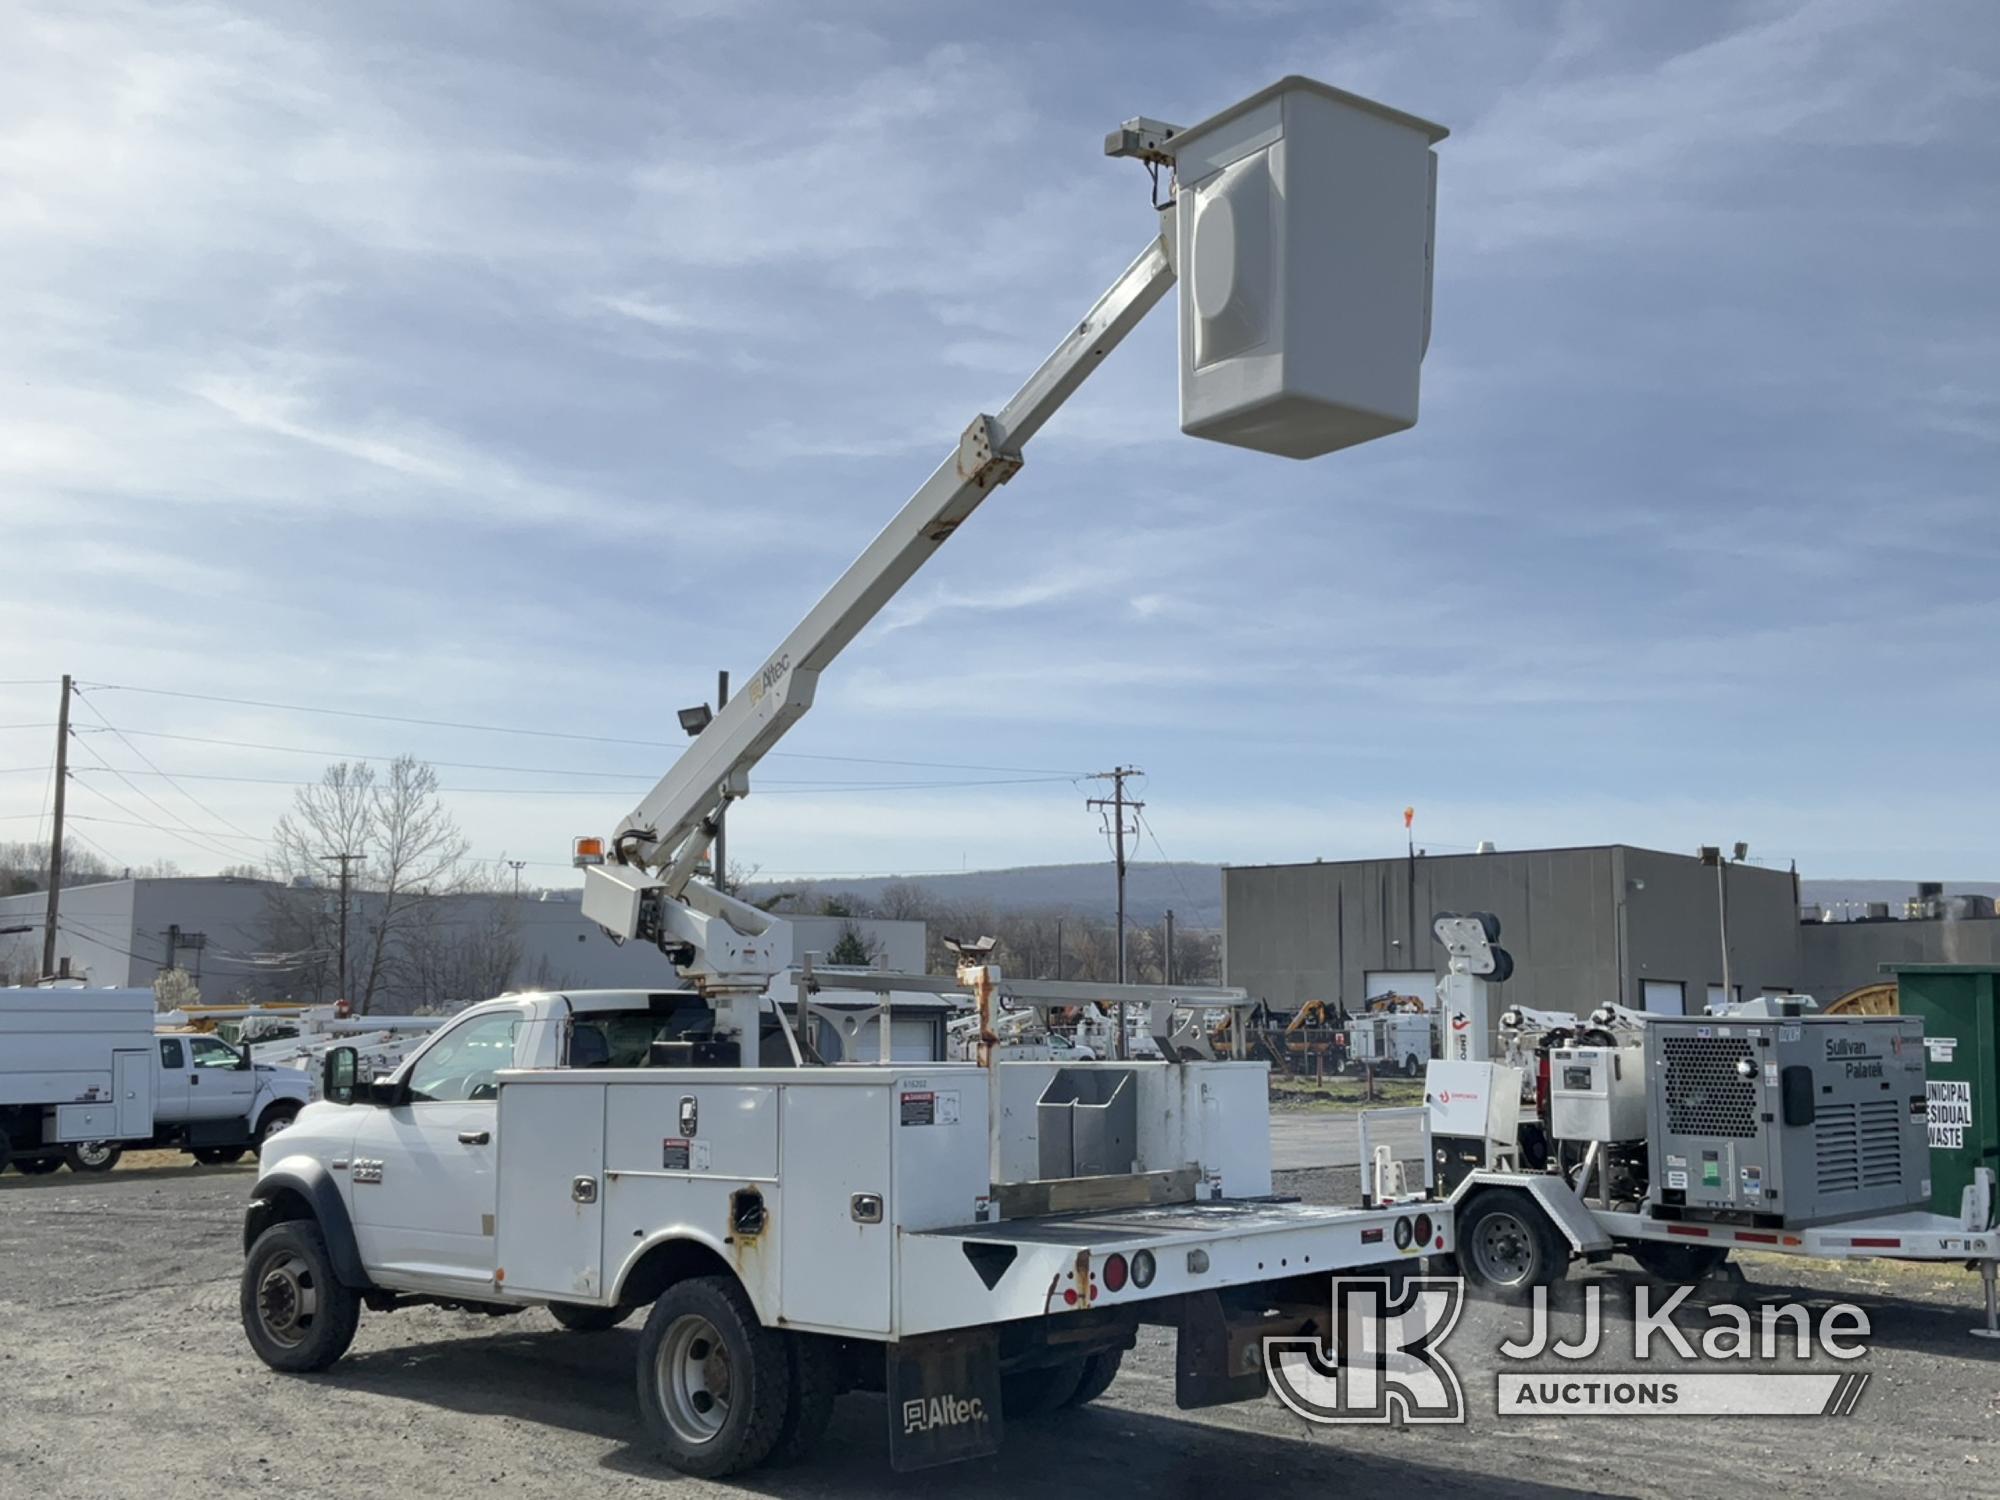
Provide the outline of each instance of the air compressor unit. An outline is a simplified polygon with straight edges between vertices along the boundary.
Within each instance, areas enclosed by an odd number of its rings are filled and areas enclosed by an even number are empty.
[[[1921,1021],[1907,1017],[1777,1016],[1650,1019],[1645,1028],[1650,1201],[1658,1214],[1795,1229],[1866,1215],[1925,1208],[1931,1193],[1926,1125],[1926,1064]]]

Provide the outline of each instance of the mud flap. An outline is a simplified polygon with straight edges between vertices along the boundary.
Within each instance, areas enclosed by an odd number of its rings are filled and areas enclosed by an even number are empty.
[[[1210,1292],[1183,1296],[1181,1303],[1176,1358],[1176,1405],[1182,1409],[1193,1409],[1257,1399],[1267,1388],[1258,1328],[1231,1327],[1218,1294]]]
[[[891,1461],[895,1470],[905,1472],[997,1453],[1003,1435],[997,1330],[983,1328],[953,1331],[897,1341],[886,1346],[886,1383]]]

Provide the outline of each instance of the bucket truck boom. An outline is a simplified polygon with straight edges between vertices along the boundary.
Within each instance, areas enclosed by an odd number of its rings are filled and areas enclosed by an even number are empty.
[[[1290,77],[1189,130],[1135,119],[1106,138],[1105,153],[1171,169],[1174,187],[1150,242],[997,415],[976,415],[930,477],[608,839],[578,839],[574,859],[584,870],[583,912],[616,938],[653,941],[680,965],[683,978],[730,1012],[725,1029],[754,1037],[757,999],[793,958],[783,922],[694,877],[729,801],[748,795],[750,772],[813,703],[820,674],[990,494],[1020,470],[1026,444],[1180,278],[1182,428],[1191,434],[1292,457],[1311,457],[1414,425],[1420,363],[1429,334],[1436,143],[1443,128],[1312,80]]]

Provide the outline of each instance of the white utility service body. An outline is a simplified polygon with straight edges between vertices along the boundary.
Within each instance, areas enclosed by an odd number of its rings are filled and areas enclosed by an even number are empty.
[[[13,1156],[31,1163],[41,1150],[110,1139],[145,1138],[153,1134],[156,1073],[154,1047],[155,998],[151,989],[36,988],[0,989],[0,1168]]]
[[[1142,1172],[1194,1167],[1197,1195],[1183,1202],[999,1219],[988,1150],[989,1077],[1017,1108],[1002,1111],[1001,1141],[1023,1182],[1033,1176],[1033,1102],[1055,1071],[1053,1064],[940,1064],[914,1068],[712,1069],[515,1072],[499,1080],[495,1277],[479,1294],[615,1305],[647,1252],[672,1239],[701,1243],[730,1263],[767,1325],[874,1341],[1136,1304],[1170,1295],[1278,1280],[1285,1270],[1373,1265],[1444,1249],[1449,1219],[1435,1216],[1429,1243],[1395,1245],[1394,1213],[1272,1202],[1261,1065],[1137,1063],[1142,1093],[1174,1096],[1166,1108],[1137,1111],[1154,1125],[1136,1166]],[[1098,1269],[1112,1252],[1153,1252],[1151,1286],[1105,1287]],[[980,1273],[982,1248],[1012,1253],[988,1286]],[[756,1194],[755,1232],[743,1233],[734,1210]],[[1206,1251],[1206,1269],[1189,1270],[1192,1248]]]

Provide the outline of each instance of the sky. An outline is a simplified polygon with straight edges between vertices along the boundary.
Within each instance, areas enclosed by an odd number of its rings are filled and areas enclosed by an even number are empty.
[[[1406,805],[1421,847],[1734,843],[1809,875],[1973,879],[2000,875],[2000,632],[2000,9],[1988,3],[1177,5],[645,3],[481,4],[1,4],[0,96],[0,841],[45,830],[59,674],[80,679],[70,827],[115,864],[172,860],[191,873],[254,859],[297,783],[347,755],[431,759],[477,856],[528,859],[527,881],[567,884],[570,838],[611,831],[683,745],[674,711],[753,671],[982,411],[995,411],[1155,231],[1143,169],[1101,155],[1103,133],[1135,114],[1189,123],[1289,72],[1309,74],[1442,123],[1434,323],[1416,429],[1305,464],[1181,436],[1172,303],[1157,310],[1028,449],[1027,462],[821,679],[817,702],[731,813],[731,860],[769,875],[916,872],[1104,858],[1093,771],[1142,766],[1142,857],[1248,863],[1400,853]]]

